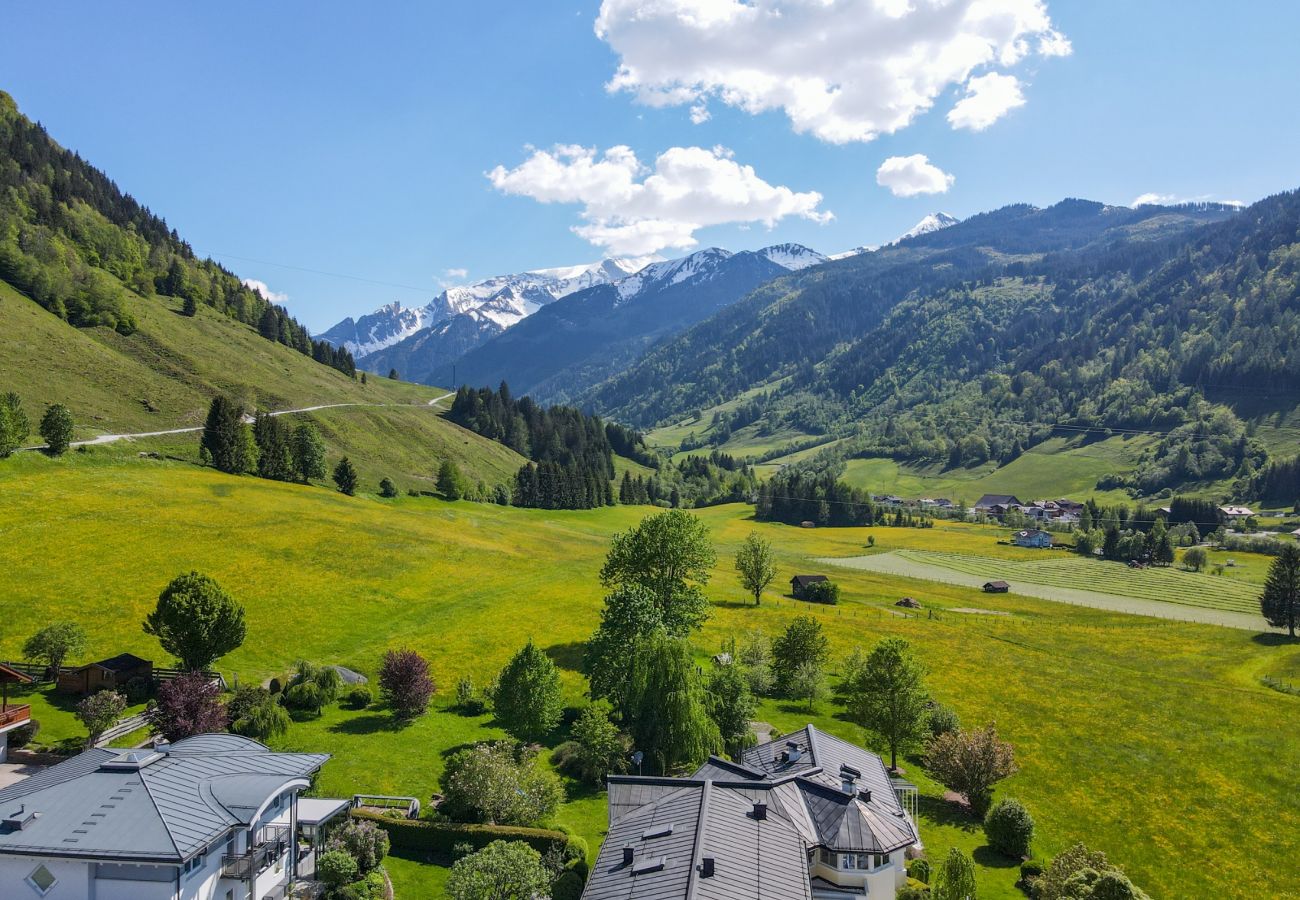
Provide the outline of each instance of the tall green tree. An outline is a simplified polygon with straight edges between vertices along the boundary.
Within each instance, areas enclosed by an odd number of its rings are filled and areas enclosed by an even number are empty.
[[[669,510],[646,518],[634,529],[615,535],[600,574],[601,583],[608,587],[636,585],[649,591],[662,612],[664,627],[670,635],[682,637],[701,625],[707,617],[708,602],[701,589],[709,581],[716,558],[706,524],[696,516],[681,510]]]
[[[737,663],[717,667],[709,675],[706,685],[707,706],[710,714],[718,729],[727,753],[734,758],[739,758],[743,751],[757,743],[750,722],[755,718],[757,706],[742,666]]]
[[[64,662],[70,657],[84,652],[89,643],[85,630],[76,622],[54,622],[45,626],[28,638],[23,647],[24,658],[44,662],[56,677]]]
[[[912,652],[907,641],[899,638],[887,638],[878,643],[868,656],[856,650],[846,665],[844,687],[849,714],[856,723],[880,734],[888,744],[891,756],[890,769],[896,769],[899,750],[921,740],[927,731],[929,695],[924,685],[925,668]]]
[[[46,452],[56,456],[61,455],[67,451],[72,441],[74,424],[70,411],[63,404],[55,403],[47,407],[39,426],[39,432],[46,443]]]
[[[315,426],[307,421],[296,426],[293,432],[291,442],[291,453],[293,469],[298,478],[304,482],[325,477],[325,446]]]
[[[522,740],[530,742],[540,741],[552,732],[559,723],[563,713],[563,706],[559,672],[554,662],[530,640],[507,664],[501,672],[492,693],[493,706],[498,720],[508,733]]]
[[[592,784],[603,785],[608,774],[626,772],[627,740],[610,717],[611,709],[607,702],[599,700],[584,707],[575,720],[571,730],[571,741],[557,750],[557,756],[563,752],[566,760],[561,767],[566,772]]]
[[[88,731],[87,746],[92,748],[106,729],[115,724],[126,709],[126,698],[115,691],[103,690],[90,695],[78,703],[76,709],[77,718],[85,725]]]
[[[821,623],[810,614],[793,617],[785,631],[772,643],[773,673],[776,689],[789,697],[788,687],[793,681],[796,670],[805,663],[811,662],[820,667],[824,666],[829,652],[829,640],[824,633]]]
[[[772,544],[755,532],[751,532],[742,543],[735,558],[735,567],[742,585],[754,598],[756,606],[760,605],[762,593],[775,577],[775,565]]]
[[[256,417],[253,426],[253,436],[258,448],[257,474],[261,477],[269,479],[288,481],[294,473],[292,450],[292,435],[288,427],[281,418],[260,412]]]
[[[642,751],[652,770],[667,773],[680,767],[699,764],[711,753],[722,750],[722,740],[717,726],[709,714],[703,684],[696,668],[690,647],[684,640],[659,634],[638,642],[625,663],[631,670],[630,698],[624,720],[635,749]]]
[[[460,500],[465,494],[464,480],[456,464],[451,459],[444,459],[440,465],[437,477],[437,489],[447,500]]]
[[[1271,564],[1260,602],[1262,614],[1269,625],[1278,628],[1287,628],[1290,636],[1295,638],[1297,625],[1300,621],[1300,544],[1286,543],[1281,546],[1278,554]]]
[[[337,464],[333,472],[333,479],[339,491],[349,496],[354,495],[358,481],[358,476],[355,468],[346,455]]]
[[[23,445],[30,429],[30,423],[23,409],[20,397],[13,391],[0,396],[0,458],[6,458]]]
[[[247,433],[247,427],[243,421],[244,411],[243,406],[225,395],[217,395],[212,400],[202,434],[200,446],[201,457],[223,473],[240,474],[250,470],[254,461],[249,451],[250,443]]]
[[[1012,745],[998,739],[994,724],[980,730],[952,732],[938,736],[928,745],[927,758],[929,768],[942,783],[966,798],[974,815],[982,820],[990,806],[994,786],[1017,771]]]
[[[630,672],[625,660],[640,641],[663,631],[663,612],[654,595],[648,590],[637,585],[617,586],[605,599],[600,625],[587,643],[584,655],[584,671],[588,675],[592,697],[608,699],[621,716],[627,710]]]
[[[145,632],[158,638],[163,649],[180,661],[180,667],[188,671],[202,671],[208,669],[216,660],[242,645],[246,632],[244,609],[212,578],[193,571],[174,578],[160,594],[155,610],[147,615],[143,627]]]

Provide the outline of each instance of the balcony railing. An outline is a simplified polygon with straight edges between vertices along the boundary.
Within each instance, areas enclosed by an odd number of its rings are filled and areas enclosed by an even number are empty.
[[[0,709],[0,729],[8,726],[26,722],[30,720],[30,705],[7,705]]]
[[[260,840],[247,852],[239,855],[224,855],[222,861],[222,877],[251,881],[281,858],[289,847],[290,841],[290,829],[286,826],[268,826],[261,830]]]

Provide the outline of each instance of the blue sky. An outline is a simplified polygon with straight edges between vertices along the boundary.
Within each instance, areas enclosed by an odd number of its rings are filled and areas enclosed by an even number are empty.
[[[794,240],[827,252],[890,239],[934,209],[964,216],[1017,201],[1046,205],[1069,195],[1125,204],[1142,195],[1250,201],[1300,184],[1300,118],[1295,115],[1300,3],[1262,3],[991,0],[1051,21],[1017,25],[1025,50],[941,73],[921,59],[909,75],[937,88],[906,125],[884,123],[873,104],[893,100],[894,85],[862,87],[880,56],[898,48],[866,1],[839,0],[829,30],[845,34],[838,48],[803,46],[801,0],[750,0],[770,18],[685,31],[679,19],[648,22],[637,14],[645,0],[608,0],[604,40],[595,33],[600,3],[483,2],[473,4],[239,3],[133,5],[130,16],[111,4],[67,2],[10,6],[0,82],[24,110],[165,218],[199,251],[284,295],[291,311],[317,330],[386,302],[423,303],[446,281],[594,260],[609,252],[685,253],[691,243],[741,249]],[[1024,104],[1002,110],[981,130],[954,126],[949,112],[989,74],[1013,79]],[[834,117],[790,95],[801,77],[825,73],[860,89]],[[882,162],[919,154],[939,172],[904,162],[904,183],[940,192],[901,196],[876,181]],[[736,13],[735,0],[666,0],[695,18]],[[606,90],[622,62],[636,70],[625,90]],[[646,188],[645,175],[659,167],[663,195]],[[604,151],[620,145],[636,158],[612,163]],[[556,145],[593,149],[594,157],[553,152]],[[726,181],[752,167],[737,196]],[[700,179],[711,179],[709,197],[691,194]],[[677,104],[655,105],[653,97],[674,91]],[[369,278],[381,284],[323,275],[305,269]],[[706,84],[699,72],[725,70]]]

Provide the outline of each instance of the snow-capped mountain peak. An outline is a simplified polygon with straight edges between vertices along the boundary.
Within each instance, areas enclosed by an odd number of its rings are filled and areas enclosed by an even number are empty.
[[[788,270],[795,271],[828,261],[828,257],[803,245],[795,243],[783,243],[760,249],[757,253]]]
[[[653,263],[646,266],[634,274],[620,280],[616,284],[620,299],[624,301],[654,285],[674,285],[693,278],[708,278],[719,264],[733,256],[731,252],[721,248],[713,247],[693,253],[681,258]]]
[[[927,215],[908,231],[899,237],[894,244],[911,238],[943,229],[959,223],[960,219],[943,212],[938,212]]]

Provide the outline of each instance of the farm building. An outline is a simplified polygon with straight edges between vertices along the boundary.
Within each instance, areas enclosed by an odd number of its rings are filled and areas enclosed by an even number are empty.
[[[1013,543],[1017,546],[1032,548],[1051,548],[1053,539],[1049,533],[1041,530],[1030,529],[1018,531],[1012,537]]]
[[[153,679],[153,663],[129,653],[124,653],[113,657],[84,665],[59,674],[57,684],[59,691],[78,694],[89,694],[104,690],[124,691],[130,681],[136,678]]]
[[[792,595],[797,599],[804,599],[807,588],[811,585],[816,583],[825,582],[829,580],[826,575],[796,575],[791,580],[791,585]]]
[[[32,679],[25,674],[0,663],[0,764],[7,759],[8,733],[30,723],[30,706],[26,704],[9,704],[8,693],[10,684],[29,684]]]
[[[1223,506],[1218,509],[1227,519],[1236,519],[1249,518],[1257,515],[1254,511],[1247,507],[1243,506]]]
[[[1009,584],[1001,580],[987,582],[983,585],[982,590],[987,593],[1005,593],[1009,591]]]
[[[1015,495],[984,494],[976,503],[973,508],[977,512],[989,514],[995,514],[1010,507],[1024,505]]]

